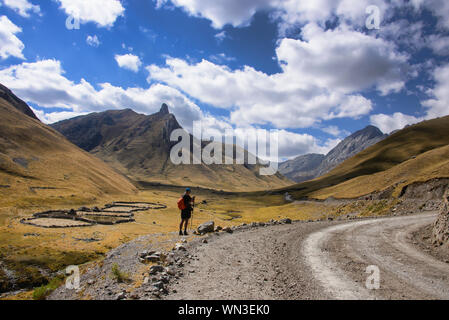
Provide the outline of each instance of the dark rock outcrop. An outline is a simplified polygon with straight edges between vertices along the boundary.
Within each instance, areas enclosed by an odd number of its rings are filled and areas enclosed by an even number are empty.
[[[308,154],[280,164],[279,171],[288,178],[298,183],[316,178],[324,175],[331,171],[346,160],[388,137],[388,135],[383,134],[377,127],[369,126],[364,129],[356,132],[345,139],[340,143],[325,156],[317,154]]]
[[[26,115],[37,120],[39,120],[31,109],[24,101],[19,98],[9,89],[1,84],[0,85],[0,97],[8,102],[14,107],[21,112]]]

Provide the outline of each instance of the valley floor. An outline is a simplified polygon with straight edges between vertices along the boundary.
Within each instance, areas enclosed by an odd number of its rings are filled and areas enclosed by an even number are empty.
[[[267,195],[262,199],[255,197],[224,194],[211,191],[198,190],[193,226],[212,220],[221,227],[245,226],[233,234],[221,233],[207,237],[208,244],[202,243],[203,237],[189,237],[188,252],[176,252],[172,265],[176,270],[169,283],[164,283],[162,293],[155,296],[154,283],[160,282],[160,274],[153,276],[148,274],[150,266],[139,262],[138,257],[139,251],[146,249],[169,252],[180,239],[176,232],[179,224],[179,214],[176,203],[183,190],[156,188],[129,197],[100,199],[93,199],[89,202],[78,202],[77,206],[101,207],[113,201],[138,201],[157,202],[167,205],[166,209],[135,212],[135,222],[110,226],[100,225],[83,228],[47,229],[20,224],[20,219],[30,217],[33,213],[63,208],[70,209],[69,203],[75,206],[73,199],[65,199],[63,203],[27,205],[24,209],[6,206],[0,209],[0,292],[11,292],[22,289],[19,294],[4,294],[3,298],[22,299],[32,299],[34,289],[63,274],[66,266],[78,265],[86,276],[83,288],[74,293],[57,291],[53,298],[76,299],[115,299],[124,289],[128,299],[133,291],[138,299],[166,298],[173,299],[183,298],[266,299],[314,299],[331,297],[319,286],[320,282],[307,265],[303,249],[306,237],[327,227],[340,224],[361,217],[409,214],[415,212],[429,212],[439,206],[439,201],[419,201],[415,199],[302,201],[287,203],[282,195]],[[253,223],[266,223],[273,219],[279,221],[286,218],[299,221],[292,225],[275,225],[265,228],[248,227]],[[130,276],[130,283],[117,283],[111,280],[111,270],[114,265]],[[341,247],[333,248],[337,253],[346,248],[351,251],[350,243],[361,241],[355,232],[348,234],[352,237],[341,242]],[[356,271],[365,277],[363,266],[369,262],[358,263],[348,258],[343,262],[352,267],[358,265],[361,269]],[[318,239],[322,245],[332,243],[325,238],[336,233],[332,231],[323,235],[326,241]],[[360,226],[354,230],[362,230],[358,236],[364,235],[365,230]],[[408,218],[396,218],[406,224]],[[422,237],[415,236],[417,242],[423,242]],[[426,223],[430,223],[431,218],[426,218]],[[326,247],[322,250],[332,250]]]

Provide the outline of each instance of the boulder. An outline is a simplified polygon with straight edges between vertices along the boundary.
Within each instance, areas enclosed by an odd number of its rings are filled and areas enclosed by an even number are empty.
[[[151,262],[157,262],[161,260],[161,259],[159,255],[154,254],[146,257],[145,256],[146,261]]]
[[[210,222],[203,223],[203,224],[199,226],[197,230],[199,234],[203,234],[210,233],[214,232],[214,228],[215,226],[214,221],[208,221]]]
[[[153,265],[155,266],[151,266],[150,269],[149,273],[152,275],[162,272],[165,270],[163,266],[157,265]]]

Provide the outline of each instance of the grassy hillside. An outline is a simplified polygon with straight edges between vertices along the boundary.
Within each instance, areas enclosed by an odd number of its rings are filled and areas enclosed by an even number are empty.
[[[24,207],[37,202],[44,203],[61,202],[64,198],[76,203],[78,201],[108,194],[130,194],[136,191],[135,187],[125,178],[100,160],[78,148],[53,129],[22,113],[5,100],[0,98],[0,205]]]
[[[331,196],[343,198],[354,198],[376,191],[380,191],[397,184],[405,185],[415,181],[424,181],[432,178],[449,176],[448,160],[449,130],[449,117],[445,117],[427,121],[405,128],[344,162],[328,174],[315,180],[303,183],[281,190],[283,192],[288,191],[292,193],[295,198],[309,197],[326,198]]]

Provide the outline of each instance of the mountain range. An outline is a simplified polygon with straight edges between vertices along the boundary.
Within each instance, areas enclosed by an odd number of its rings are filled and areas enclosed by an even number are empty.
[[[340,143],[326,155],[318,154],[307,154],[285,162],[280,164],[279,168],[279,172],[295,182],[301,182],[314,179],[324,175],[329,172],[340,164],[364,150],[388,137],[388,135],[384,134],[376,127],[372,126],[368,126],[362,130],[355,132]]]
[[[285,188],[278,192],[282,193],[289,192],[295,199],[312,198],[325,199],[329,197],[342,198],[356,198],[373,193],[390,190],[387,194],[399,196],[404,187],[416,182],[422,183],[433,179],[449,177],[449,116],[425,121],[407,127],[390,135],[384,139],[343,162],[330,172],[316,179]]]
[[[272,176],[260,176],[259,171],[260,166],[247,164],[241,165],[174,165],[170,159],[170,151],[177,142],[170,141],[170,136],[174,129],[182,129],[174,115],[170,113],[167,105],[163,104],[159,112],[152,115],[145,115],[139,114],[129,109],[94,113],[59,122],[51,126],[74,144],[102,160],[140,186],[157,183],[162,184],[182,186],[196,186],[229,191],[246,191],[263,190],[291,185],[290,181],[280,174]],[[192,146],[194,138],[189,134]],[[203,147],[208,143],[203,141]]]

